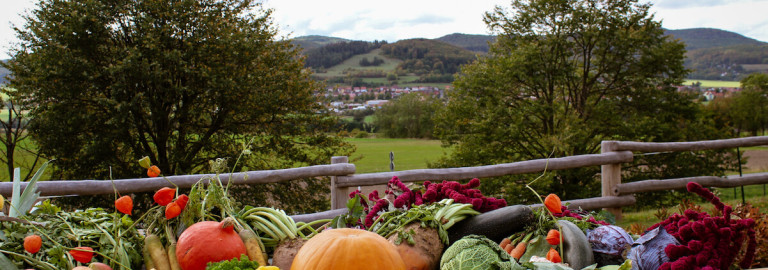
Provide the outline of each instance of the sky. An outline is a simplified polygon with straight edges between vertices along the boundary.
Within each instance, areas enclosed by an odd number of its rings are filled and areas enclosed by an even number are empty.
[[[311,0],[263,0],[266,7],[274,9],[273,20],[278,27],[281,36],[290,38],[308,35],[324,35],[356,40],[385,40],[391,42],[403,39],[416,38],[436,38],[453,33],[478,34],[490,34],[482,19],[484,13],[492,10],[496,6],[509,6],[510,0],[391,0],[387,1]],[[715,28],[735,32],[760,41],[768,42],[768,0],[649,0],[653,5],[652,10],[656,19],[662,21],[662,26],[668,29],[707,28]],[[12,26],[22,27],[24,22],[20,15],[34,8],[36,0],[0,0],[0,59],[10,58],[9,49],[16,40]]]

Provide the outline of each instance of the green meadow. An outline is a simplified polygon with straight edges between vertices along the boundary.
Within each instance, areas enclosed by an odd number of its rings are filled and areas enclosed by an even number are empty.
[[[395,171],[427,168],[429,162],[435,162],[447,151],[442,148],[439,140],[407,139],[373,138],[351,138],[346,140],[356,146],[357,150],[350,157],[350,163],[356,164],[356,173],[364,173],[383,172],[390,171],[389,164],[390,164],[389,153],[394,152]]]

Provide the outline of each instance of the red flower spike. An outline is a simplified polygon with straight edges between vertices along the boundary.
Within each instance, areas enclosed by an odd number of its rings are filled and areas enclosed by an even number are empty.
[[[91,261],[93,256],[94,256],[93,249],[89,247],[76,247],[75,249],[69,250],[69,252],[74,259],[79,262],[85,264],[85,263],[89,263]]]
[[[161,171],[156,165],[152,165],[152,166],[148,168],[147,173],[148,176],[151,177],[156,177],[160,175]]]
[[[558,263],[562,262],[562,259],[558,252],[555,249],[551,248],[550,249],[547,253],[546,258],[546,259],[554,263]]]
[[[166,204],[165,215],[166,219],[170,220],[180,215],[181,211],[181,209],[179,205],[174,202],[172,202],[167,205]]]
[[[182,194],[177,198],[175,202],[179,206],[182,211],[184,210],[189,200],[189,198],[186,194]]]
[[[133,202],[131,197],[127,195],[126,195],[119,198],[115,201],[115,206],[118,211],[125,214],[130,215],[131,215],[133,206]]]
[[[554,214],[558,214],[562,213],[562,209],[561,208],[562,204],[560,198],[555,194],[550,194],[544,199],[544,204],[549,211]]]
[[[550,229],[546,237],[546,241],[551,245],[556,245],[560,244],[560,233],[558,230],[552,229]]]
[[[165,206],[172,202],[176,194],[176,189],[165,187],[163,187],[154,194],[153,198],[155,202],[162,206]]]
[[[33,254],[37,253],[41,248],[42,244],[42,239],[40,236],[32,234],[24,238],[23,245],[25,250],[30,253]]]

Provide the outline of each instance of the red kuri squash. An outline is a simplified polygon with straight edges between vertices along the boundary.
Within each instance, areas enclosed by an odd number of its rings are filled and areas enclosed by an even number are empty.
[[[231,218],[226,218],[222,222],[206,221],[195,223],[184,231],[177,241],[176,252],[176,256],[179,264],[183,270],[204,270],[208,262],[217,262],[234,258],[239,258],[242,254],[246,254],[246,248],[238,233],[234,231],[234,220]]]

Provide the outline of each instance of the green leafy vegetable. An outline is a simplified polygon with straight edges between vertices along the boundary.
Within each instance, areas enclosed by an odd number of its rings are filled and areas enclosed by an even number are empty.
[[[440,262],[440,269],[445,270],[497,269],[504,270],[512,270],[525,269],[516,263],[505,251],[500,248],[498,244],[483,236],[469,235],[457,241],[446,250],[443,255]]]
[[[235,258],[227,261],[223,261],[214,263],[209,263],[205,270],[254,270],[258,268],[259,264],[254,261],[250,261],[247,255],[242,255],[239,259]]]

